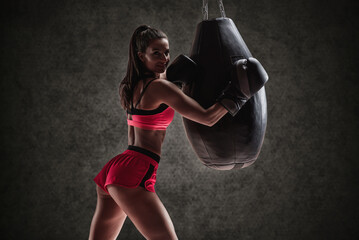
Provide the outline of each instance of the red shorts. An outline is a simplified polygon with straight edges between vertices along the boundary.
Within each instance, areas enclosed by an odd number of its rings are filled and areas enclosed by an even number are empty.
[[[139,186],[143,187],[147,190],[151,192],[155,192],[154,186],[156,181],[156,175],[160,158],[158,155],[148,150],[139,147],[133,146],[129,146],[127,150],[111,159],[103,168],[100,172],[94,179],[94,180],[98,186],[108,193],[107,189],[107,185],[114,184],[128,188],[135,188]]]

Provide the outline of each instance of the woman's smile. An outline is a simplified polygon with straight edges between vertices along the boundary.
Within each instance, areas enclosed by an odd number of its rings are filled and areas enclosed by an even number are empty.
[[[147,48],[145,52],[139,52],[139,57],[147,69],[155,73],[163,73],[166,69],[167,66],[170,59],[169,50],[169,45],[168,40],[164,38],[159,38],[161,39],[156,39],[151,42]]]

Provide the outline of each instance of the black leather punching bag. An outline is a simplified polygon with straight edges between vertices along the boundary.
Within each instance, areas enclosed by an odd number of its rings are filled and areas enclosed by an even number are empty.
[[[254,94],[245,104],[233,118],[229,113],[213,126],[209,127],[184,118],[183,121],[188,138],[194,150],[201,161],[208,167],[220,170],[228,170],[236,168],[242,168],[251,165],[257,158],[259,154],[263,143],[267,121],[267,107],[266,96],[264,86],[259,91]],[[253,57],[232,20],[224,16],[224,9],[221,1],[219,1],[222,15],[222,17],[211,20],[204,20],[198,24],[194,40],[190,54],[190,58],[196,63],[199,70],[199,74],[193,82],[185,85],[184,92],[188,95],[193,98],[205,108],[209,107],[215,103],[222,90],[226,87],[230,79],[230,73],[234,63],[240,59],[247,59]]]

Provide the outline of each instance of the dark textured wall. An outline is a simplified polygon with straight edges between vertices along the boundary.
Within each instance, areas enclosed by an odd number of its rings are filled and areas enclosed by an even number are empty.
[[[268,127],[262,151],[256,163],[247,169],[232,171],[217,171],[206,168],[197,159],[186,138],[180,116],[176,115],[173,123],[168,129],[158,176],[157,192],[170,213],[180,239],[357,239],[358,208],[356,195],[358,191],[358,93],[358,35],[355,15],[358,11],[354,1],[343,1],[223,0],[227,15],[233,19],[252,52],[268,70],[270,80],[266,86],[268,105]],[[148,24],[164,30],[169,35],[172,59],[180,53],[189,53],[196,25],[201,19],[201,1],[186,0],[182,1],[166,0],[46,1],[32,0],[1,3],[1,239],[86,239],[96,202],[95,183],[91,180],[108,160],[127,147],[127,127],[124,113],[119,104],[118,85],[125,72],[129,39],[134,29],[141,24]],[[142,239],[130,221],[126,222],[119,239]],[[219,16],[215,1],[210,1],[210,18]]]

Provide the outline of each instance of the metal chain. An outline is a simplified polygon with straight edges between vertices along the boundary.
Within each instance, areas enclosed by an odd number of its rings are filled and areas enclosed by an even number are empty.
[[[203,16],[203,20],[208,20],[208,0],[203,0],[202,12]],[[220,10],[221,17],[225,18],[226,17],[224,7],[222,0],[217,0]]]
[[[218,2],[220,10],[221,15],[224,19],[226,17],[224,7],[222,0],[218,0]]]
[[[202,10],[203,16],[203,20],[208,20],[208,0],[203,0],[203,5]]]

